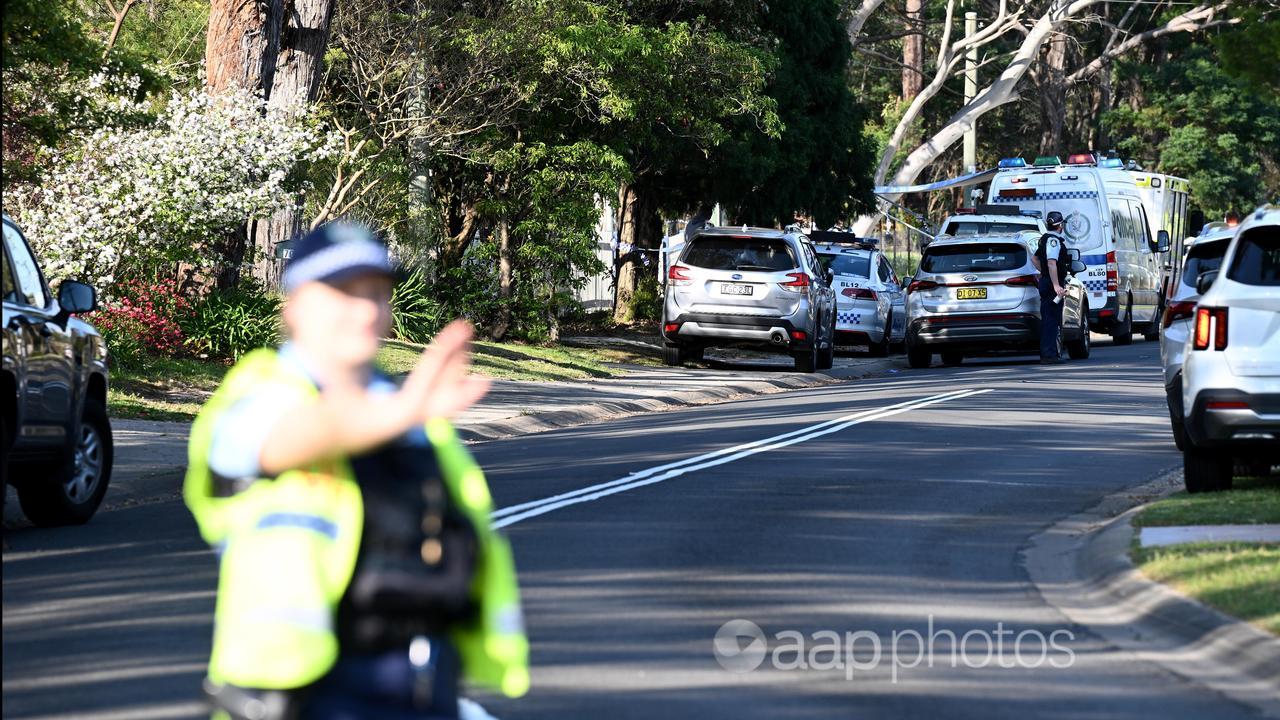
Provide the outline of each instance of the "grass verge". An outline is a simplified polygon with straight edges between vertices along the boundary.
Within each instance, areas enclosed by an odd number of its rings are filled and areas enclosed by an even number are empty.
[[[1248,543],[1204,543],[1144,548],[1138,547],[1136,537],[1131,556],[1140,571],[1153,580],[1168,584],[1184,594],[1280,636],[1280,544]],[[1200,525],[1239,525],[1280,523],[1280,482],[1273,478],[1236,478],[1233,491],[1191,495],[1181,492],[1151,504],[1134,517],[1134,527],[1154,527]]]
[[[1280,635],[1280,545],[1252,543],[1203,543],[1138,549],[1134,554],[1134,559],[1142,573],[1152,579],[1169,585],[1189,596],[1274,634]]]
[[[216,389],[229,368],[227,364],[194,359],[151,358],[141,367],[113,368],[108,403],[110,416],[117,418],[175,421],[192,421],[206,398]],[[624,373],[614,363],[652,365],[660,364],[659,351],[646,352],[645,348],[629,346],[590,348],[529,345],[514,343],[475,342],[473,358],[475,372],[499,379],[534,381],[569,381],[612,377]],[[424,346],[388,340],[378,355],[377,364],[390,374],[401,374],[413,369]]]

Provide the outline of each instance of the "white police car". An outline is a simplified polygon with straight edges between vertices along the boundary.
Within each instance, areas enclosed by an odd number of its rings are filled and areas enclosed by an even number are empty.
[[[888,355],[891,347],[900,345],[905,339],[906,315],[901,284],[892,267],[873,239],[855,237],[848,233],[815,231],[811,234],[820,261],[833,275],[832,287],[836,296],[835,345],[842,350],[855,346],[866,346],[871,355],[881,357]]]

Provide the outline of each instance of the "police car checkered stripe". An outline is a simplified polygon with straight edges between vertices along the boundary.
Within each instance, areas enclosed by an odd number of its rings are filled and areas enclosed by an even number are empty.
[[[1087,280],[1083,282],[1086,289],[1091,293],[1100,293],[1106,291],[1106,279],[1100,280]]]
[[[998,195],[994,198],[994,202],[1016,203],[1034,199],[1038,201],[1043,200],[1084,199],[1096,198],[1099,194],[1095,191],[1058,191],[1056,192],[1038,192],[1035,196],[1030,198],[1024,197],[1005,197]]]
[[[841,312],[837,312],[837,324],[861,324],[861,313]]]

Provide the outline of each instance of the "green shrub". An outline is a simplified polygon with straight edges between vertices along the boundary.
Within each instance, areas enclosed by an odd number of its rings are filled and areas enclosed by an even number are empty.
[[[422,269],[417,269],[399,278],[394,287],[391,300],[392,312],[392,332],[396,339],[422,344],[427,344],[444,323],[445,309],[434,295]]]
[[[236,359],[250,351],[260,347],[278,345],[282,336],[280,313],[282,298],[253,285],[246,285],[232,290],[215,292],[194,304],[191,311],[181,322],[188,349],[194,354],[216,359]]]

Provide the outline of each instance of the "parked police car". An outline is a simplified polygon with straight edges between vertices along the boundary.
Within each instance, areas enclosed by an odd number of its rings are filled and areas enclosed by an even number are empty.
[[[871,355],[879,357],[887,356],[891,348],[901,344],[905,339],[906,317],[903,288],[890,263],[873,240],[857,238],[848,233],[815,231],[811,233],[819,258],[826,269],[832,273],[832,288],[835,292],[836,310],[835,341],[836,347],[866,346]]]
[[[1047,231],[1039,211],[1023,210],[1016,205],[979,204],[976,208],[966,208],[957,210],[939,225],[939,235],[946,235],[955,237],[1026,232],[1034,234],[1037,239]]]
[[[4,402],[0,423],[0,471],[6,484],[15,486],[24,514],[36,525],[79,524],[89,520],[103,500],[110,479],[113,457],[112,431],[107,416],[107,349],[98,331],[72,314],[90,312],[97,306],[94,288],[80,282],[64,281],[53,296],[27,242],[18,227],[6,214],[3,218],[3,366],[0,372],[0,401]]]
[[[1268,205],[1254,211],[1240,224],[1218,268],[1200,273],[1196,285],[1201,294],[1186,343],[1182,368],[1182,410],[1187,442],[1184,451],[1184,479],[1188,492],[1230,489],[1237,460],[1264,472],[1280,462],[1280,205]]]

